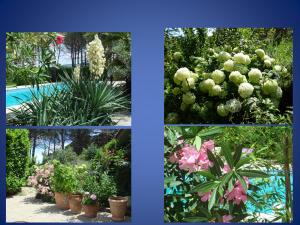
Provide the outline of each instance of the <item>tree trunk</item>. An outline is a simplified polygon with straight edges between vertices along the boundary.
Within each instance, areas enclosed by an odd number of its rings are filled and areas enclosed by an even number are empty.
[[[65,143],[64,134],[64,129],[61,129],[61,147],[63,151],[64,149],[64,141]]]
[[[54,131],[53,144],[53,152],[55,152],[56,148],[56,135],[54,134],[56,134]]]
[[[33,139],[32,152],[32,158],[33,160],[35,156],[36,142],[37,136],[35,132],[33,135]]]

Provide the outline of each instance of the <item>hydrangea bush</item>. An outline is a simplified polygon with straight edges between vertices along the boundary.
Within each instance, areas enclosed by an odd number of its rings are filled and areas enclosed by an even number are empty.
[[[284,93],[282,87],[284,78],[289,71],[283,66],[279,64],[280,59],[274,59],[262,49],[247,52],[234,48],[229,51],[209,49],[206,58],[190,56],[194,59],[194,64],[185,64],[180,52],[175,52],[172,59],[178,70],[173,74],[167,74],[165,85],[165,107],[166,109],[165,122],[169,124],[180,123],[268,123],[291,123],[291,112],[280,109],[280,104]]]
[[[256,194],[257,187],[252,183],[253,178],[265,178],[269,176],[258,168],[251,154],[254,149],[228,144],[219,147],[210,137],[214,134],[219,133],[218,128],[202,132],[192,128],[185,128],[167,127],[165,131],[165,180],[164,184],[165,188],[165,222],[238,222],[251,220],[252,215],[248,213],[246,203],[249,202],[259,207],[258,201],[260,196]]]

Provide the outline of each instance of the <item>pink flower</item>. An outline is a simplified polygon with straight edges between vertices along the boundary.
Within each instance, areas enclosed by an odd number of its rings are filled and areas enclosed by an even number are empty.
[[[214,141],[212,140],[208,140],[210,141],[207,141],[202,144],[202,148],[207,149],[205,150],[210,150],[210,151],[214,149]]]
[[[231,171],[231,169],[229,165],[228,164],[224,164],[223,170],[222,168],[223,173],[227,173]]]
[[[98,197],[94,194],[93,194],[89,197],[93,200],[96,200],[97,198]]]
[[[227,190],[227,194],[226,192],[225,197],[228,199],[226,200],[232,201],[236,204],[238,205],[242,202],[246,202],[247,200],[247,194],[246,192],[239,181],[240,180],[237,180],[235,186],[231,192],[229,193]],[[244,179],[247,185],[249,185],[249,179],[246,177],[244,177]]]
[[[222,218],[224,223],[228,223],[234,218],[230,215],[224,215]]]
[[[178,139],[177,144],[180,145],[184,143],[184,139],[181,137],[179,138]]]
[[[208,201],[210,198],[212,193],[211,192],[210,190],[209,192],[208,192],[204,194],[197,194],[201,197],[201,201],[204,202]]]
[[[178,160],[177,153],[175,152],[173,153],[171,153],[168,160],[172,163],[177,163],[179,159]]]
[[[59,34],[56,36],[56,40],[55,41],[57,45],[59,45],[63,44],[64,40],[64,36],[60,34]]]

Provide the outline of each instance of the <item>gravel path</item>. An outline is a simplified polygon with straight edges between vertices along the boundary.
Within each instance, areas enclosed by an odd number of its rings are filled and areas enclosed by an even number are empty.
[[[98,216],[95,218],[88,218],[82,215],[84,213],[78,214],[73,214],[68,210],[64,211],[56,208],[55,204],[45,203],[35,198],[35,189],[28,187],[23,187],[21,193],[12,197],[6,198],[6,222],[112,222],[111,218],[111,214],[107,212],[98,212]],[[127,217],[127,222],[129,219]]]

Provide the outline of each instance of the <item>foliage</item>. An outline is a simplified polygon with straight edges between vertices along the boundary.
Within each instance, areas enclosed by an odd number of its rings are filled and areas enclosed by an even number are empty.
[[[292,44],[291,33],[286,29],[280,37],[279,33],[280,29],[258,30],[247,28],[239,28],[200,30],[186,29],[167,29],[165,33],[165,122],[170,124],[175,123],[285,123],[291,123],[292,119]],[[267,34],[268,39],[264,42],[265,38],[262,34]]]
[[[21,186],[26,178],[28,170],[30,153],[30,145],[29,134],[27,130],[21,129],[7,129],[6,132],[6,182],[7,180],[6,187],[6,193],[10,195],[16,193],[21,190]]]
[[[73,192],[76,187],[76,176],[75,172],[71,166],[66,165],[62,164],[59,162],[54,160],[53,162],[54,168],[54,173],[50,181],[51,186],[54,192],[71,193]]]
[[[70,148],[69,146],[64,150],[58,150],[49,155],[48,155],[44,153],[43,156],[43,162],[51,161],[52,160],[56,160],[63,164],[76,164],[78,160],[77,155],[73,150],[71,146]]]
[[[12,109],[14,116],[8,123],[18,125],[36,125],[40,126],[57,125],[109,125],[113,124],[111,117],[117,112],[128,109],[129,101],[121,87],[115,87],[107,82],[87,79],[81,79],[77,82],[67,75],[63,78],[62,78],[64,85],[63,89],[57,86],[53,86],[53,92],[49,95],[41,90],[36,93],[32,92],[33,101],[24,103],[17,109]]]
[[[248,211],[249,205],[253,205],[257,209],[264,209],[271,201],[265,201],[264,194],[258,194],[263,189],[262,184],[267,184],[268,181],[272,182],[269,178],[268,168],[271,167],[263,162],[256,156],[256,149],[253,150],[253,146],[258,146],[262,145],[259,139],[256,139],[259,143],[255,143],[256,135],[246,140],[246,133],[239,142],[237,131],[233,132],[228,128],[218,127],[166,127],[165,132],[165,201],[165,222],[238,222],[243,221],[254,222],[260,220],[258,214]],[[284,198],[279,199],[273,199],[272,204],[275,202],[280,203]],[[268,138],[276,142],[276,136],[270,135]],[[254,141],[254,145],[244,146],[250,141]],[[278,160],[273,160],[269,165],[278,163]],[[268,196],[275,196],[275,193],[268,193]],[[279,212],[284,213],[287,209],[283,209]],[[235,135],[234,137],[228,138],[230,135]],[[226,136],[227,130],[230,133]],[[250,132],[247,132],[248,138]],[[213,137],[215,141],[211,141]]]
[[[38,85],[43,82],[50,79],[48,74],[50,66],[54,64],[54,52],[50,45],[55,45],[56,33],[46,32],[43,33],[39,32],[34,33],[32,32],[8,32],[6,35],[6,56],[7,80],[15,82],[18,85],[26,85],[24,84]]]
[[[95,158],[96,155],[99,150],[99,148],[94,144],[89,145],[86,149],[85,147],[83,150],[81,156],[82,156],[84,160],[90,160],[94,158]]]

